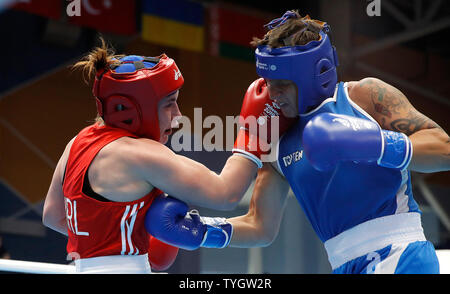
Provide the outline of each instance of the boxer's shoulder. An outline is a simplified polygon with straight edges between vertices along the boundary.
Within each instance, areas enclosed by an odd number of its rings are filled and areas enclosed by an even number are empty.
[[[102,148],[101,153],[105,156],[109,156],[113,157],[117,156],[124,159],[133,159],[136,157],[142,159],[143,156],[151,156],[156,153],[162,152],[162,149],[167,149],[167,147],[160,143],[151,139],[143,138],[122,137],[113,141],[106,145]],[[128,156],[123,156],[126,154]]]
[[[350,81],[346,83],[347,88],[347,92],[350,99],[360,107],[370,114],[371,114],[372,106],[371,98],[373,94],[373,90],[370,88],[373,83],[376,83],[370,78],[365,78],[358,81]]]

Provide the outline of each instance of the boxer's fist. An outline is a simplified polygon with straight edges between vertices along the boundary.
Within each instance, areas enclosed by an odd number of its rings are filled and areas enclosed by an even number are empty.
[[[261,78],[254,81],[247,89],[244,99],[239,120],[240,129],[234,147],[233,152],[244,156],[256,163],[258,167],[262,167],[261,156],[270,151],[270,143],[278,140],[281,135],[289,128],[296,119],[292,118],[288,118],[283,115],[279,106],[270,98],[268,89],[264,79]]]
[[[148,256],[151,267],[152,270],[161,271],[167,270],[174,262],[176,259],[179,249],[178,247],[172,246],[161,241],[150,235],[149,242],[149,249]]]
[[[340,114],[328,113],[317,114],[306,125],[303,132],[303,143],[305,155],[313,167],[320,171],[327,171],[333,169],[340,161],[350,161],[366,163],[375,162],[380,166],[397,169],[403,169],[408,166],[412,155],[412,145],[410,140],[405,134],[381,129],[377,123],[369,120]]]
[[[187,250],[194,250],[200,247],[217,248],[225,248],[230,242],[233,230],[232,225],[223,218],[215,218],[201,217],[197,211],[188,211],[188,207],[186,203],[170,196],[159,195],[153,200],[152,204],[148,210],[145,219],[145,226],[149,234],[165,243]]]

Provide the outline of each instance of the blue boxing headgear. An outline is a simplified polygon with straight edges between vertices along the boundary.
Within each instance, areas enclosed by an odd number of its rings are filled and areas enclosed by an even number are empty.
[[[289,46],[277,48],[272,48],[266,45],[262,45],[258,46],[255,52],[256,58],[256,70],[258,75],[264,78],[290,80],[296,84],[298,89],[298,108],[299,114],[305,113],[309,107],[318,105],[327,98],[333,96],[337,81],[337,72],[338,60],[336,50],[332,44],[328,34],[330,29],[328,25],[325,24],[320,32],[320,40],[314,40],[304,45]]]

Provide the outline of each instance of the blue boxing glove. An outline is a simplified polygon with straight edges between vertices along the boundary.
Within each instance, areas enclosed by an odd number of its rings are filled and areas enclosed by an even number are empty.
[[[365,119],[353,117],[346,115],[327,113],[322,113],[314,117],[306,124],[303,134],[303,143],[305,155],[313,167],[320,171],[328,171],[332,169],[340,162],[344,161],[365,162],[363,163],[375,162],[379,165],[384,167],[402,170],[408,166],[412,157],[413,150],[411,141],[405,134],[381,129],[377,123]]]
[[[188,211],[188,207],[186,203],[170,196],[158,195],[153,201],[145,217],[145,226],[148,232],[156,238],[168,244],[187,250],[194,250],[200,247],[215,248],[223,248],[227,246],[231,239],[233,231],[232,225],[222,218],[201,217],[196,210]]]

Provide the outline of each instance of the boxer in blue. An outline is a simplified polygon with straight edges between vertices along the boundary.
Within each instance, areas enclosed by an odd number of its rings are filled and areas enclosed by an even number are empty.
[[[159,197],[149,210],[148,219],[162,218],[164,222],[149,221],[147,228],[153,236],[179,247],[191,250],[201,246],[220,248],[227,246],[242,247],[268,246],[278,234],[287,194],[291,188],[316,233],[324,244],[333,273],[439,273],[439,265],[433,244],[426,240],[421,223],[421,212],[412,194],[410,171],[430,173],[450,170],[450,140],[446,132],[430,119],[415,109],[399,90],[377,78],[365,78],[359,81],[337,82],[337,55],[329,37],[329,26],[325,23],[301,16],[295,11],[288,11],[281,17],[268,24],[270,30],[262,40],[255,39],[256,69],[267,85],[267,95],[280,106],[283,116],[298,118],[275,146],[278,157],[275,162],[265,164],[258,172],[248,214],[228,219],[201,217],[194,211],[188,212],[188,205],[172,197]]]

